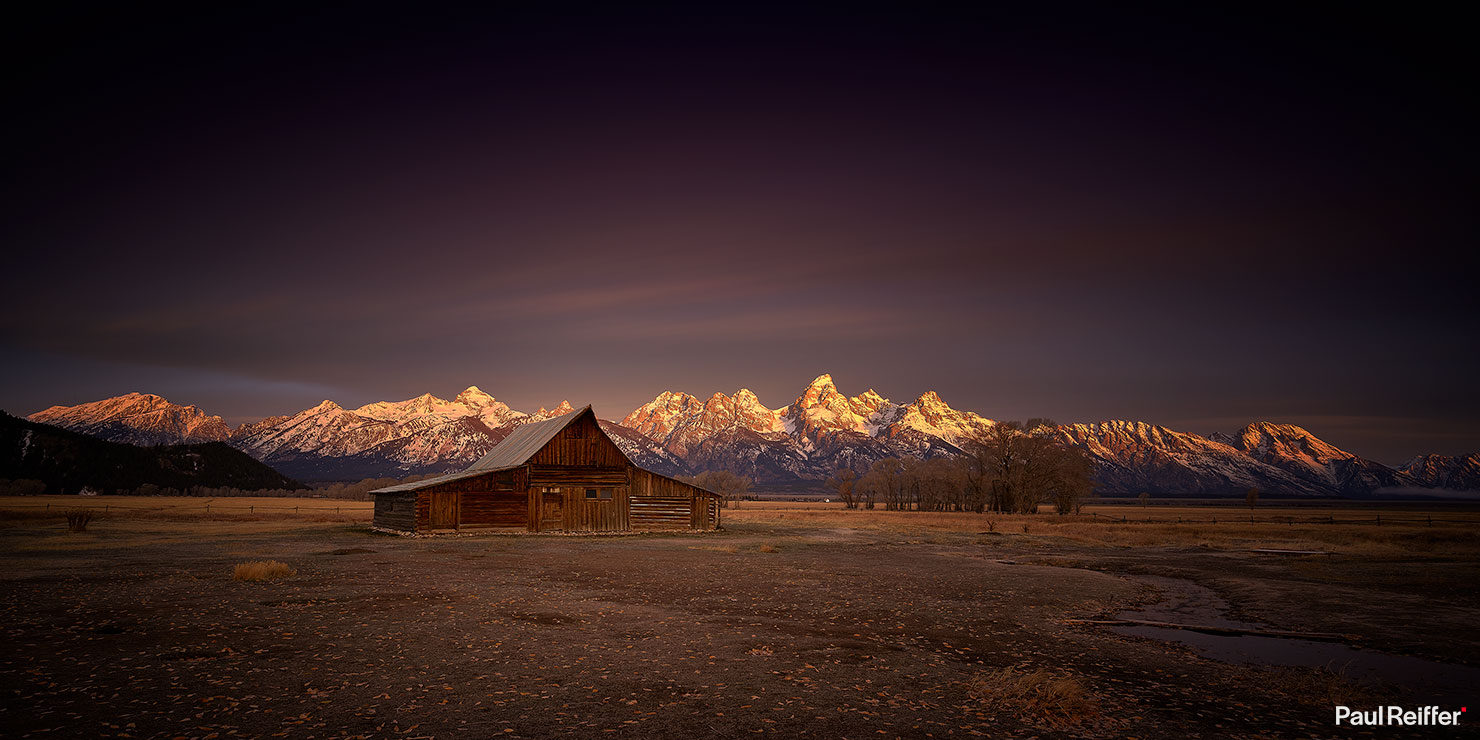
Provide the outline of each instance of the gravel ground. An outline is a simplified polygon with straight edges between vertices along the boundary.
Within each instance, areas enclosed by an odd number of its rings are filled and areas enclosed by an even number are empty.
[[[409,538],[372,534],[361,525],[328,522],[258,531],[248,522],[215,525],[208,536],[191,536],[189,522],[101,520],[90,535],[60,535],[51,523],[23,522],[0,529],[4,650],[0,660],[0,734],[18,737],[398,737],[738,737],[760,734],[835,738],[980,736],[1189,738],[1345,736],[1333,726],[1331,702],[1283,673],[1225,665],[1168,645],[1065,621],[1105,615],[1149,597],[1144,587],[1118,573],[1174,569],[1179,576],[1238,581],[1229,591],[1256,590],[1240,608],[1261,616],[1280,615],[1269,600],[1289,602],[1301,581],[1312,603],[1338,603],[1344,595],[1285,561],[1261,560],[1244,572],[1215,555],[1173,551],[1103,551],[1022,537],[935,536],[915,541],[895,533],[736,524],[721,533],[589,538],[536,536]],[[983,692],[981,679],[1004,667],[1046,670],[1083,688],[1089,701],[1065,717],[1048,708]],[[287,562],[297,575],[262,584],[231,581],[232,564],[265,556]],[[1438,609],[1441,624],[1476,619],[1468,595]],[[1336,618],[1302,611],[1309,629]],[[1475,656],[1473,636],[1462,636],[1462,656]],[[1396,728],[1379,728],[1382,737],[1405,737]]]

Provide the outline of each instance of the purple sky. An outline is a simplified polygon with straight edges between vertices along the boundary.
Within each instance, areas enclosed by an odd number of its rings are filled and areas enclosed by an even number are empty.
[[[883,9],[844,16],[750,9],[715,15],[373,15],[360,8],[289,16],[258,10],[190,16],[71,9],[15,20],[4,31],[12,84],[0,323],[0,407],[17,414],[139,390],[198,405],[236,422],[299,410],[327,397],[347,405],[478,386],[525,411],[567,398],[615,419],[666,388],[702,395],[749,386],[770,406],[787,404],[821,371],[852,395],[871,387],[898,401],[935,389],[951,404],[995,418],[1141,419],[1203,434],[1265,419],[1297,423],[1349,450],[1394,464],[1416,453],[1480,451],[1475,234],[1474,82],[1463,25],[1453,18],[1246,16],[1005,15],[935,16]]]

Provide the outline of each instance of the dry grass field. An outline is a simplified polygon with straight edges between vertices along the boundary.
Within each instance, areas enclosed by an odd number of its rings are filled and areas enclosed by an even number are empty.
[[[1477,513],[1437,506],[1432,516],[1458,522],[1289,523],[1290,518],[1374,519],[1373,509],[1254,510],[1222,508],[1101,507],[1099,516],[1006,516],[845,510],[836,505],[751,502],[725,512],[723,532],[612,537],[512,536],[412,538],[372,533],[369,503],[316,499],[42,498],[0,499],[0,688],[0,734],[21,737],[686,737],[920,737],[1259,738],[1332,736],[1332,702],[1418,701],[1405,682],[1358,682],[1338,666],[1291,668],[1233,664],[1204,657],[1188,647],[1080,623],[1163,598],[1157,583],[1194,582],[1228,601],[1226,616],[1282,629],[1339,633],[1360,649],[1480,667],[1480,599],[1471,588],[1480,545]],[[80,505],[98,509],[86,532],[68,532],[65,512]],[[268,580],[236,580],[239,566],[274,560]],[[1323,555],[1270,554],[1269,550],[1322,550]],[[1384,737],[1425,736],[1385,727]],[[1391,519],[1429,516],[1409,509]]]
[[[841,505],[806,502],[743,502],[739,508],[724,511],[726,521],[797,527],[833,527],[922,534],[1029,534],[1041,538],[1060,538],[1068,542],[1115,547],[1198,547],[1222,550],[1283,549],[1332,552],[1377,557],[1464,559],[1480,562],[1480,508],[1407,509],[1383,513],[1367,508],[1273,509],[1253,510],[1225,507],[1170,506],[1091,506],[1082,515],[1058,516],[1045,507],[1035,515],[978,514],[844,509]]]

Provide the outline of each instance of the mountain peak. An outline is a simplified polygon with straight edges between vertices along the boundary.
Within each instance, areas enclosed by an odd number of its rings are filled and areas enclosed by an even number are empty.
[[[454,398],[454,402],[460,402],[466,405],[473,406],[480,406],[487,405],[495,400],[492,396],[483,391],[474,384],[461,392]]]
[[[946,405],[937,393],[932,390],[928,390],[917,398],[916,403],[923,406],[942,406]]]
[[[309,410],[310,412],[319,413],[336,410],[339,410],[343,407],[331,400],[326,399],[319,404]]]
[[[822,405],[827,405],[835,399],[840,399],[841,395],[837,389],[830,374],[822,374],[813,380],[804,391],[802,395],[798,397],[794,405],[802,409],[810,409]]]

